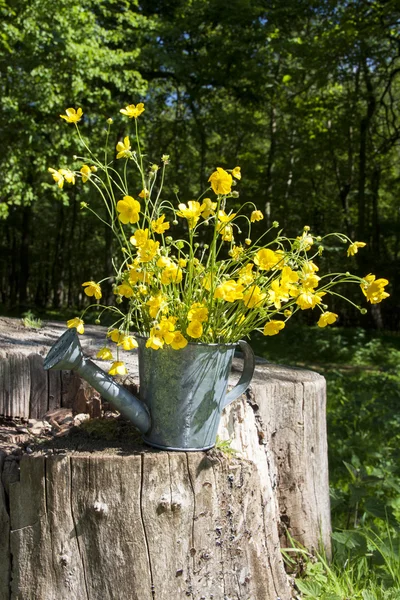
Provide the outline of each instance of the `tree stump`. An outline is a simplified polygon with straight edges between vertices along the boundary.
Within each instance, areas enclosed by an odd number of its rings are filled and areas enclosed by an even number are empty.
[[[225,410],[218,435],[223,440],[230,440],[225,452],[218,450],[197,453],[161,452],[142,446],[127,451],[121,443],[109,451],[105,442],[101,448],[59,453],[40,451],[21,457],[19,475],[16,471],[18,457],[0,455],[3,476],[0,490],[0,600],[168,600],[186,598],[199,600],[290,600],[293,589],[285,570],[280,548],[287,546],[286,530],[311,550],[322,543],[329,554],[330,523],[325,414],[325,380],[316,373],[260,363],[249,391]],[[231,383],[235,383],[242,362],[235,358]]]

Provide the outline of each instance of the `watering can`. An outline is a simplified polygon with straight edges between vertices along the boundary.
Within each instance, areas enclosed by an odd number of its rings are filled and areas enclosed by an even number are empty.
[[[252,349],[244,340],[238,342],[244,357],[243,371],[237,384],[230,392],[226,392],[232,360],[237,344],[212,344],[190,343],[183,349],[175,350],[168,346],[156,351],[146,347],[147,337],[134,336],[138,343],[140,390],[138,399],[83,354],[76,330],[72,328],[66,331],[51,348],[44,362],[44,369],[74,370],[94,388],[124,416],[130,420],[142,434],[145,443],[154,447],[166,450],[194,451],[207,450],[214,446],[222,410],[247,390],[254,372],[255,359]]]

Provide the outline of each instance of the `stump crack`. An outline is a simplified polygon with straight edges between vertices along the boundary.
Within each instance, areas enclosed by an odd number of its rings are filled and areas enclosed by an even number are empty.
[[[189,480],[191,487],[193,495],[193,507],[192,530],[192,538],[191,547],[195,549],[195,528],[196,506],[196,496],[193,482],[189,464],[189,453],[186,453],[186,460]],[[194,553],[192,558],[193,566],[193,573],[195,573],[195,557]]]
[[[87,581],[85,564],[80,545],[78,533],[77,524],[74,513],[73,507],[73,503],[72,499],[73,497],[72,493],[73,481],[73,469],[72,456],[69,460],[70,466],[70,504],[71,518],[72,518],[75,535],[78,551],[82,565],[83,571],[83,577],[85,585],[86,598],[89,600],[89,594]]]
[[[148,539],[143,512],[143,496],[144,474],[144,455],[142,452],[141,457],[140,492],[140,516],[142,524],[144,535],[147,556],[149,567],[150,576],[151,584],[151,593],[153,600],[157,599],[156,598],[155,593],[153,573],[151,560],[151,556],[149,546]]]

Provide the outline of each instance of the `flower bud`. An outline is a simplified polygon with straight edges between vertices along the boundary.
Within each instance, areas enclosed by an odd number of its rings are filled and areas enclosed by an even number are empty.
[[[178,223],[178,222],[175,218],[172,223],[174,224],[172,225],[177,225]]]
[[[156,164],[152,164],[150,168],[152,170],[150,171],[157,172],[159,170],[159,166]]]
[[[184,245],[184,242],[183,241],[180,241],[176,242],[176,245],[177,249],[183,249]]]
[[[73,155],[72,159],[73,157],[73,160],[77,160],[78,158],[78,156],[77,155]]]
[[[310,230],[310,227],[306,225],[305,227],[304,225],[304,231],[307,232]]]
[[[132,327],[134,326],[134,323],[131,319],[129,322],[129,326]]]
[[[121,297],[119,295],[116,299],[116,303],[119,304],[121,304],[123,301]]]
[[[315,238],[317,242],[320,242],[322,240],[321,236],[318,236]]]
[[[113,119],[112,118],[108,118],[106,122],[107,122],[107,124],[111,125],[113,123]]]
[[[95,324],[98,325],[101,323],[100,319],[98,318],[95,320]]]
[[[170,236],[167,236],[165,239],[166,243],[171,244],[173,240],[174,239]]]
[[[170,156],[166,154],[163,154],[161,158],[161,159],[164,164],[168,164],[169,162],[169,160]]]
[[[232,197],[234,198],[238,198],[239,196],[239,192],[237,191],[233,191],[231,194]],[[233,179],[233,184],[234,182],[236,186],[236,183]]]
[[[363,308],[361,308],[360,311],[361,314],[363,315],[367,314],[367,309]]]
[[[83,209],[87,208],[88,206],[89,205],[85,202],[81,202],[80,204],[80,208]]]
[[[245,240],[245,244],[248,245],[252,244],[251,243],[251,239],[247,238]]]
[[[324,251],[324,247],[322,245],[318,247],[318,254],[321,255],[322,255],[323,251]]]
[[[274,228],[278,228],[279,226],[279,222],[277,221],[273,221],[272,225]]]
[[[197,242],[194,243],[194,248],[198,248],[199,247],[199,243]]]

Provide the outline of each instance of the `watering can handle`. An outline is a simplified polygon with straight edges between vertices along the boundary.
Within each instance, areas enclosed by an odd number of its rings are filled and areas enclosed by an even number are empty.
[[[245,392],[249,386],[255,370],[255,357],[252,349],[246,341],[240,340],[238,343],[243,353],[243,371],[239,381],[233,389],[226,394],[223,408],[227,406]]]

